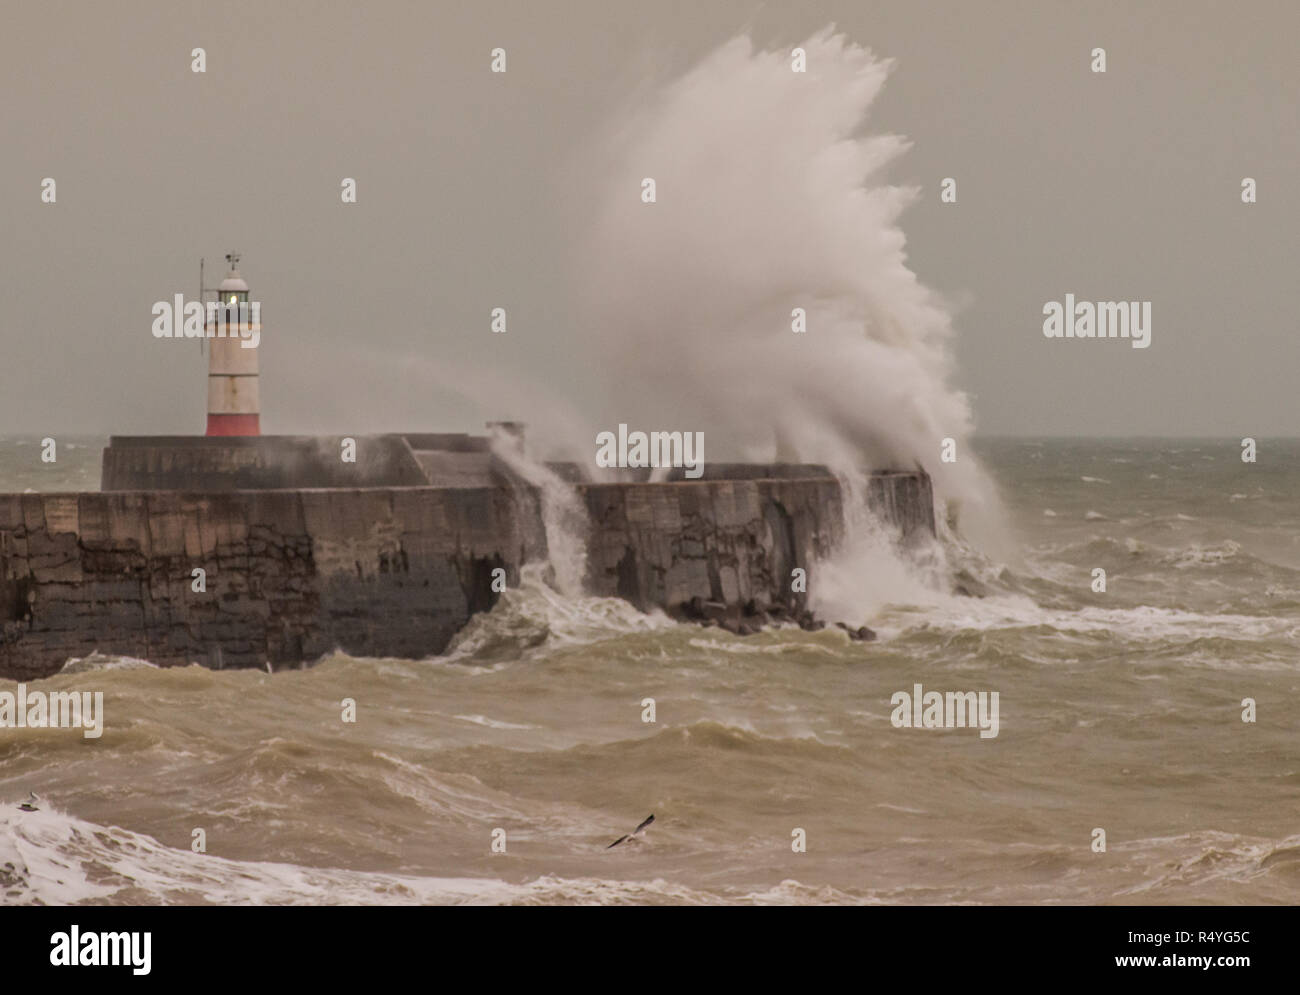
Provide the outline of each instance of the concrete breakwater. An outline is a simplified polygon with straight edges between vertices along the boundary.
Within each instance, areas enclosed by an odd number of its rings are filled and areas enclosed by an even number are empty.
[[[745,479],[708,481],[701,484],[596,484],[579,486],[592,526],[588,550],[588,586],[592,593],[622,597],[643,610],[658,606],[681,618],[746,625],[741,616],[749,617],[755,626],[773,617],[797,621],[806,616],[807,596],[792,585],[793,571],[830,556],[844,536],[843,496],[838,480],[828,474],[781,477],[777,467],[772,474]],[[866,501],[879,518],[906,540],[934,533],[933,500],[929,478],[922,472],[875,473],[869,480]]]
[[[427,482],[410,486],[176,490],[172,489],[0,495],[0,677],[22,681],[56,673],[69,658],[99,653],[137,657],[161,665],[199,663],[218,668],[284,666],[312,660],[337,648],[353,655],[417,658],[440,653],[471,615],[495,604],[494,570],[513,586],[524,563],[546,559],[547,546],[541,495],[482,447],[455,436],[384,437],[385,467],[405,477],[403,447]],[[589,517],[587,587],[591,594],[623,597],[643,609],[660,607],[680,615],[693,600],[736,608],[748,604],[800,612],[804,595],[791,591],[790,572],[832,552],[844,529],[839,482],[818,468],[784,468],[748,479],[574,484]],[[934,532],[930,479],[919,472],[878,474],[871,479],[868,502],[901,533]],[[136,452],[126,458],[158,476],[184,455]],[[124,458],[105,452],[106,487],[110,463],[120,469]],[[235,446],[247,459],[259,447]],[[215,467],[210,444],[201,459]]]

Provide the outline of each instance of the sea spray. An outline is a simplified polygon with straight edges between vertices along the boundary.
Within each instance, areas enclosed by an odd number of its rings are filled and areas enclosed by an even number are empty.
[[[861,470],[837,472],[844,511],[844,536],[830,556],[814,564],[810,572],[809,605],[818,616],[856,626],[870,621],[877,611],[889,604],[934,605],[943,601],[949,588],[947,563],[944,547],[934,540],[913,542],[906,550],[901,547],[898,536],[882,524],[868,504],[869,476]]]
[[[687,424],[747,458],[770,459],[779,438],[782,457],[836,467],[926,467],[942,502],[960,499],[966,532],[996,517],[996,494],[967,445],[973,427],[966,396],[949,386],[951,319],[941,301],[908,269],[898,217],[918,191],[888,184],[880,177],[908,147],[900,136],[864,134],[862,125],[892,65],[827,28],[802,43],[810,70],[792,74],[788,50],[757,50],[749,37],[734,37],[648,101],[643,96],[620,117],[616,130],[592,153],[608,175],[592,231],[578,262],[585,294],[574,331],[585,338],[577,351],[598,357],[602,377],[617,393],[612,409],[622,422]],[[643,177],[656,179],[657,200],[645,204],[636,192]],[[940,445],[947,437],[956,441],[957,462],[940,463]],[[806,314],[806,332],[791,329],[796,307]]]
[[[565,595],[576,597],[582,595],[587,565],[586,537],[589,526],[588,514],[572,485],[566,482],[542,463],[530,459],[516,440],[494,430],[492,437],[492,451],[516,473],[539,491],[543,524],[545,531],[550,565],[553,571],[555,586]]]
[[[490,612],[474,614],[456,635],[441,660],[458,663],[498,664],[543,657],[561,647],[576,647],[638,633],[663,633],[677,625],[661,611],[641,612],[625,600],[614,597],[570,596],[557,591],[547,578],[547,564],[533,563],[524,565],[518,587],[507,590]]]
[[[961,534],[992,556],[1011,555],[996,491],[971,449],[972,421],[967,397],[952,386],[952,319],[946,306],[908,267],[900,216],[920,192],[882,179],[909,146],[902,136],[870,134],[863,125],[894,64],[827,27],[802,43],[809,71],[792,73],[788,47],[763,51],[746,35],[726,41],[680,77],[638,88],[608,126],[575,151],[557,195],[570,190],[575,246],[567,267],[566,320],[547,328],[548,351],[565,355],[571,368],[562,386],[493,364],[411,360],[428,379],[478,405],[483,397],[511,396],[553,452],[593,468],[591,439],[612,424],[669,425],[708,436],[713,459],[822,463],[844,473],[859,467],[925,469],[932,475],[940,518],[960,525]],[[657,181],[653,204],[638,195],[645,177]],[[939,459],[944,440],[953,440],[955,462]]]

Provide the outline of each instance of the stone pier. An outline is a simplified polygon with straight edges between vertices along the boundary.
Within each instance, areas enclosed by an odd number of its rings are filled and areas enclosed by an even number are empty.
[[[419,658],[440,653],[471,615],[494,605],[493,571],[502,568],[507,584],[517,584],[522,564],[547,557],[540,494],[502,464],[481,440],[468,436],[410,434],[357,440],[370,462],[361,469],[336,465],[336,439],[287,441],[287,437],[223,440],[114,440],[104,457],[105,491],[0,495],[0,678],[27,680],[55,674],[68,659],[95,652],[136,657],[164,666],[197,663],[214,667],[278,667],[313,660],[337,648],[354,655]],[[574,485],[589,514],[587,586],[593,594],[623,597],[640,608],[676,609],[693,598],[735,606],[752,601],[802,610],[802,596],[791,593],[790,572],[832,552],[844,529],[839,482],[819,467],[714,468],[704,479]],[[904,536],[934,533],[930,478],[918,471],[873,475],[867,498],[880,517]],[[384,486],[348,486],[369,475],[383,479]],[[283,468],[297,458],[297,477]],[[307,486],[278,486],[306,478]]]

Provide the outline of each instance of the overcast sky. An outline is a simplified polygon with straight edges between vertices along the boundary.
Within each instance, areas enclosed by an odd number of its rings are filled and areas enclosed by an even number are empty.
[[[429,373],[443,360],[515,371],[522,381],[581,403],[617,392],[565,335],[572,263],[598,161],[582,152],[626,108],[742,30],[761,46],[790,47],[829,23],[896,63],[870,125],[912,141],[890,179],[924,191],[902,219],[914,272],[955,306],[955,385],[971,395],[977,429],[988,434],[1295,436],[1300,405],[1300,325],[1295,318],[1300,205],[1297,193],[1300,5],[1291,0],[1120,2],[680,2],[615,0],[513,3],[7,2],[0,42],[4,303],[0,368],[0,433],[202,433],[206,366],[193,342],[159,342],[149,334],[153,301],[196,292],[200,255],[219,279],[222,255],[233,247],[263,312],[262,425],[264,433],[477,429],[485,418],[530,416],[526,396],[458,397]],[[1042,305],[1070,292],[1085,300],[1151,300],[1152,347],[1044,339]],[[500,303],[509,307],[510,333],[492,336],[487,313]],[[341,178],[357,178],[358,204],[340,203]],[[507,49],[508,73],[489,73],[489,51]],[[958,203],[940,204],[939,184],[957,178]],[[1258,180],[1258,204],[1241,203],[1241,179]],[[41,178],[56,178],[57,203],[40,203]],[[207,73],[191,73],[191,48],[206,48]],[[1091,49],[1106,48],[1106,74],[1090,72]]]

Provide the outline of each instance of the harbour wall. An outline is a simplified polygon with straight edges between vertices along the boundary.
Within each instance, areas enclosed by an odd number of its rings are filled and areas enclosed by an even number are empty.
[[[517,584],[523,563],[545,559],[547,549],[540,492],[512,478],[490,487],[419,486],[195,491],[115,491],[0,495],[0,678],[28,680],[56,673],[68,659],[95,652],[136,657],[161,665],[197,663],[213,667],[281,667],[313,660],[337,648],[353,655],[419,658],[441,653],[470,616],[494,605],[493,570],[502,568],[508,586]],[[587,586],[592,594],[623,597],[639,607],[674,611],[693,598],[736,606],[750,602],[801,609],[803,594],[792,591],[791,572],[832,551],[844,532],[840,484],[829,474],[805,477],[574,485],[589,514]],[[934,533],[930,479],[920,471],[872,476],[868,502],[904,536]],[[195,569],[204,570],[203,591],[195,590]]]

